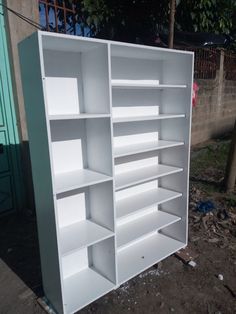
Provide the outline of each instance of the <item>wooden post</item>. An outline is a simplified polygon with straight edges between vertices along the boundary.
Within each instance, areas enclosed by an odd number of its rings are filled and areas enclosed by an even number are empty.
[[[227,162],[225,175],[225,179],[224,183],[226,192],[232,192],[234,189],[236,178],[236,119],[235,122],[232,136],[229,153]]]
[[[176,0],[170,0],[170,7],[169,24],[169,31],[168,46],[169,48],[173,48],[174,34],[174,28],[175,16]]]

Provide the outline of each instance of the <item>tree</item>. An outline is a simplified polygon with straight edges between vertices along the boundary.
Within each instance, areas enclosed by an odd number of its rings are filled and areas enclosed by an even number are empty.
[[[66,17],[66,25],[64,25],[64,15],[62,10],[56,9],[56,16],[60,23],[60,30],[85,36],[98,37],[119,40],[135,42],[140,40],[144,43],[153,41],[158,31],[168,30],[170,9],[169,0],[121,0],[117,1],[113,0],[57,0],[58,5],[64,3],[67,8],[75,7],[76,14],[68,13]],[[180,1],[176,1],[177,5],[175,19],[175,27],[181,31],[197,31],[232,34],[236,31],[236,0],[184,0]],[[48,5],[48,9],[54,16],[54,11],[53,6]],[[43,8],[44,4],[40,3],[41,15],[45,14]],[[51,29],[55,28],[55,24],[52,22]],[[52,5],[55,0],[48,0]]]
[[[232,34],[236,27],[235,13],[236,11],[236,0],[187,0],[181,1],[176,14],[176,22],[178,29],[191,32],[210,32],[224,34]]]
[[[174,27],[175,17],[176,1],[174,0],[170,0],[170,10],[169,27],[169,33],[168,46],[169,48],[173,48],[174,36]]]
[[[234,189],[236,178],[236,119],[235,122],[232,137],[228,157],[225,174],[225,178],[224,183],[225,189],[228,193],[233,191]]]

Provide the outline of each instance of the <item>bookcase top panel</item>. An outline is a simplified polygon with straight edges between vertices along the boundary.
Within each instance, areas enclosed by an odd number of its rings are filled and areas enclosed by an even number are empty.
[[[37,31],[42,37],[43,47],[44,49],[64,51],[84,52],[93,49],[97,48],[100,46],[110,44],[112,49],[112,55],[117,56],[122,56],[129,57],[129,55],[136,58],[149,59],[157,59],[157,54],[163,54],[163,58],[168,58],[168,54],[173,56],[173,53],[177,55],[185,55],[193,56],[193,52],[159,47],[128,43],[99,39],[95,38],[83,37],[72,35],[52,33],[43,31]],[[141,51],[137,55],[137,49]],[[135,48],[135,57],[133,53]]]

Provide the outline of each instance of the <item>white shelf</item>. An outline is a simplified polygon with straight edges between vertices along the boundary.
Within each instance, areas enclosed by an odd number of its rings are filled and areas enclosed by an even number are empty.
[[[182,193],[180,193],[162,188],[157,188],[159,189],[154,189],[147,192],[145,192],[129,197],[122,199],[116,202],[116,205],[117,219],[123,218],[132,214],[140,210],[142,210],[149,207],[153,205],[157,205],[174,199],[182,196]]]
[[[55,174],[55,178],[56,194],[60,193],[91,185],[92,185],[107,181],[112,180],[112,178],[106,175],[93,171],[85,169],[74,171],[73,171],[65,173],[61,173]]]
[[[187,87],[187,85],[181,84],[159,84],[159,83],[152,80],[148,81],[138,80],[135,81],[131,80],[117,80],[113,79],[111,82],[111,84],[113,88],[126,89],[137,89],[141,88],[148,89],[161,89],[174,88],[183,89]]]
[[[64,255],[87,246],[91,245],[108,238],[114,235],[114,233],[107,229],[93,222],[88,220],[84,220],[65,227],[61,228],[60,232],[61,254]]]
[[[141,216],[138,218],[128,222],[117,227],[117,243],[118,249],[133,241],[135,241],[140,238],[149,233],[156,231],[165,227],[180,220],[181,218],[177,216],[161,211],[155,210],[157,211]]]
[[[184,118],[185,116],[185,114],[161,114],[157,115],[141,116],[136,116],[118,117],[114,117],[113,119],[113,123],[119,123],[132,122],[145,121],[156,120],[169,119],[180,118]]]
[[[152,142],[148,142],[139,144],[127,145],[116,147],[114,147],[114,156],[115,158],[132,155],[132,154],[136,154],[146,152],[163,149],[172,147],[183,146],[184,142],[157,140],[159,141]]]
[[[66,313],[71,314],[77,312],[77,311],[113,289],[115,285],[104,277],[91,268],[87,268],[78,273],[65,279],[64,282],[65,299],[66,307]]]
[[[181,168],[170,166],[160,164],[156,166],[144,167],[140,169],[133,171],[128,171],[124,173],[115,176],[115,182],[116,190],[118,190],[134,185],[155,179],[161,177],[183,171],[183,169]]]
[[[104,118],[110,117],[110,114],[94,114],[86,113],[83,113],[79,114],[65,114],[53,115],[49,115],[49,120],[68,120],[85,119]]]
[[[185,246],[185,244],[172,238],[166,236],[159,233],[155,234],[148,237],[118,252],[118,279],[119,285],[137,275],[148,268],[157,263],[161,260],[167,257],[175,252]]]

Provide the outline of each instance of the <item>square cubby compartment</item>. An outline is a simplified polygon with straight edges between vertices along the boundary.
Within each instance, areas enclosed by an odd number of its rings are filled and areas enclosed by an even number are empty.
[[[109,98],[108,53],[107,44],[78,41],[73,42],[69,41],[66,47],[61,47],[61,50],[55,49],[61,46],[57,44],[60,39],[57,42],[52,38],[49,44],[47,39],[43,39],[43,52],[44,62],[46,97],[46,104],[48,108],[48,112],[50,117],[62,115],[109,114]]]
[[[65,313],[73,313],[115,288],[116,278],[115,253],[114,238],[105,240],[88,247],[86,247],[70,254],[62,257],[62,264],[64,295]]]
[[[59,193],[106,181],[111,180],[112,168],[111,145],[111,137],[110,122],[108,118],[103,118],[101,119],[70,120],[52,121],[50,122],[51,130],[51,138],[52,158],[55,181],[55,192]]]
[[[66,254],[110,237],[113,236],[114,226],[114,217],[113,194],[112,182],[105,182],[76,190],[62,193],[57,195],[56,200],[59,230],[60,242],[60,246],[62,254]]]

